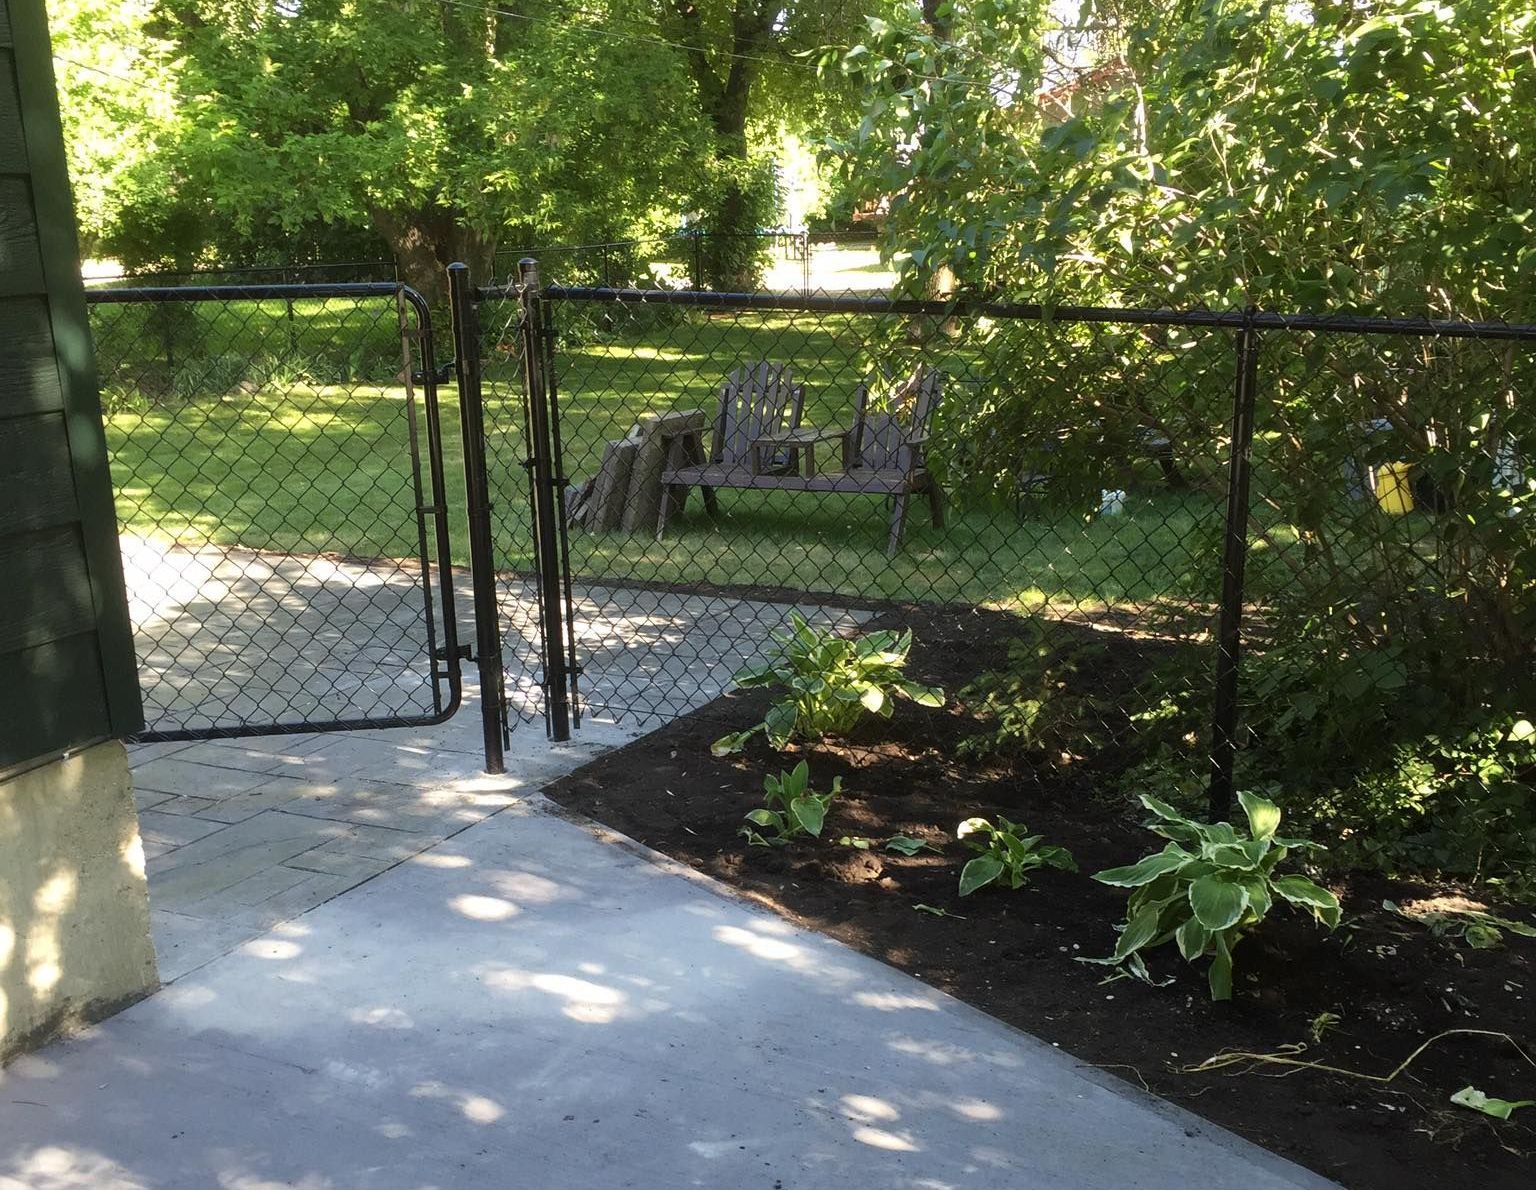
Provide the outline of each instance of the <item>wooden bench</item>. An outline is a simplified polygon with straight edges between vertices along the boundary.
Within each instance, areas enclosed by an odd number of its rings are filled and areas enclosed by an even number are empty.
[[[943,374],[922,367],[892,394],[889,411],[870,411],[868,386],[857,389],[853,425],[847,429],[800,427],[804,387],[796,386],[780,408],[771,400],[760,400],[742,386],[742,372],[733,375],[722,389],[711,458],[705,463],[698,433],[685,431],[672,435],[662,481],[665,488],[657,530],[660,539],[670,519],[682,512],[689,487],[700,486],[708,513],[717,514],[714,491],[718,488],[880,495],[892,501],[887,553],[894,557],[900,547],[911,497],[926,495],[934,528],[944,526],[943,490],[927,468],[925,455],[929,424],[942,394]],[[820,445],[839,447],[841,471],[826,472],[818,466],[815,451]],[[752,425],[760,427],[755,433],[741,431]]]
[[[706,457],[698,429],[684,429],[664,435],[665,456],[660,479],[662,494],[657,526],[658,539],[664,534],[668,520],[682,513],[690,487],[699,486],[709,515],[718,514],[714,489],[757,486],[748,481],[780,477],[795,469],[798,461],[795,451],[773,450],[766,454],[761,442],[767,436],[797,428],[803,412],[804,387],[794,383],[791,366],[764,361],[736,369],[721,386],[716,414],[711,429],[711,450]]]

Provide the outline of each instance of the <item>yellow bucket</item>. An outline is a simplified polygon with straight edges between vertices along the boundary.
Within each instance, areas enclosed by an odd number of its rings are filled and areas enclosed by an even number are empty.
[[[1378,467],[1376,477],[1376,496],[1379,507],[1386,514],[1396,516],[1412,512],[1415,506],[1410,486],[1411,465],[1407,463],[1393,463]]]

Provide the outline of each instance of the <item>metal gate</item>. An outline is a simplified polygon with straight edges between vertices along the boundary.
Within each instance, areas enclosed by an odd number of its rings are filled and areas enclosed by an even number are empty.
[[[537,274],[526,261],[519,284],[474,288],[466,265],[449,266],[449,286],[463,423],[471,566],[475,577],[476,656],[481,678],[484,743],[488,772],[502,772],[504,748],[515,725],[542,716],[550,739],[564,742],[580,721],[579,667],[576,660],[558,415],[550,365],[553,332],[540,302]]]
[[[420,293],[393,283],[100,289],[88,291],[147,724],[143,742],[436,724],[455,714],[462,694],[448,491],[430,309]]]

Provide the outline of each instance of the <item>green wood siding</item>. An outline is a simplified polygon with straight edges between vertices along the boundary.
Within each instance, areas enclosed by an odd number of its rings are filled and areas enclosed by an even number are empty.
[[[0,0],[0,772],[110,737],[132,734],[142,722],[101,419],[42,0]]]

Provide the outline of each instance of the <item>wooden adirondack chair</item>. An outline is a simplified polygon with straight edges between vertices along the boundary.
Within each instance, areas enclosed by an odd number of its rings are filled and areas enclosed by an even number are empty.
[[[708,513],[716,514],[715,488],[776,487],[775,480],[790,477],[798,465],[798,451],[764,447],[760,440],[797,429],[803,412],[804,386],[794,383],[791,366],[764,361],[740,367],[722,384],[707,458],[697,431],[685,431],[669,437],[661,481],[663,492],[656,536],[664,534],[668,520],[682,511],[690,486],[700,486]]]
[[[943,490],[926,466],[926,447],[930,422],[942,397],[944,374],[921,365],[891,396],[889,411],[869,411],[869,389],[862,384],[857,391],[854,424],[847,432],[844,450],[845,470],[833,490],[867,492],[886,495],[893,499],[887,554],[892,557],[898,552],[904,532],[909,502],[913,495],[927,495],[933,527],[944,527]]]

